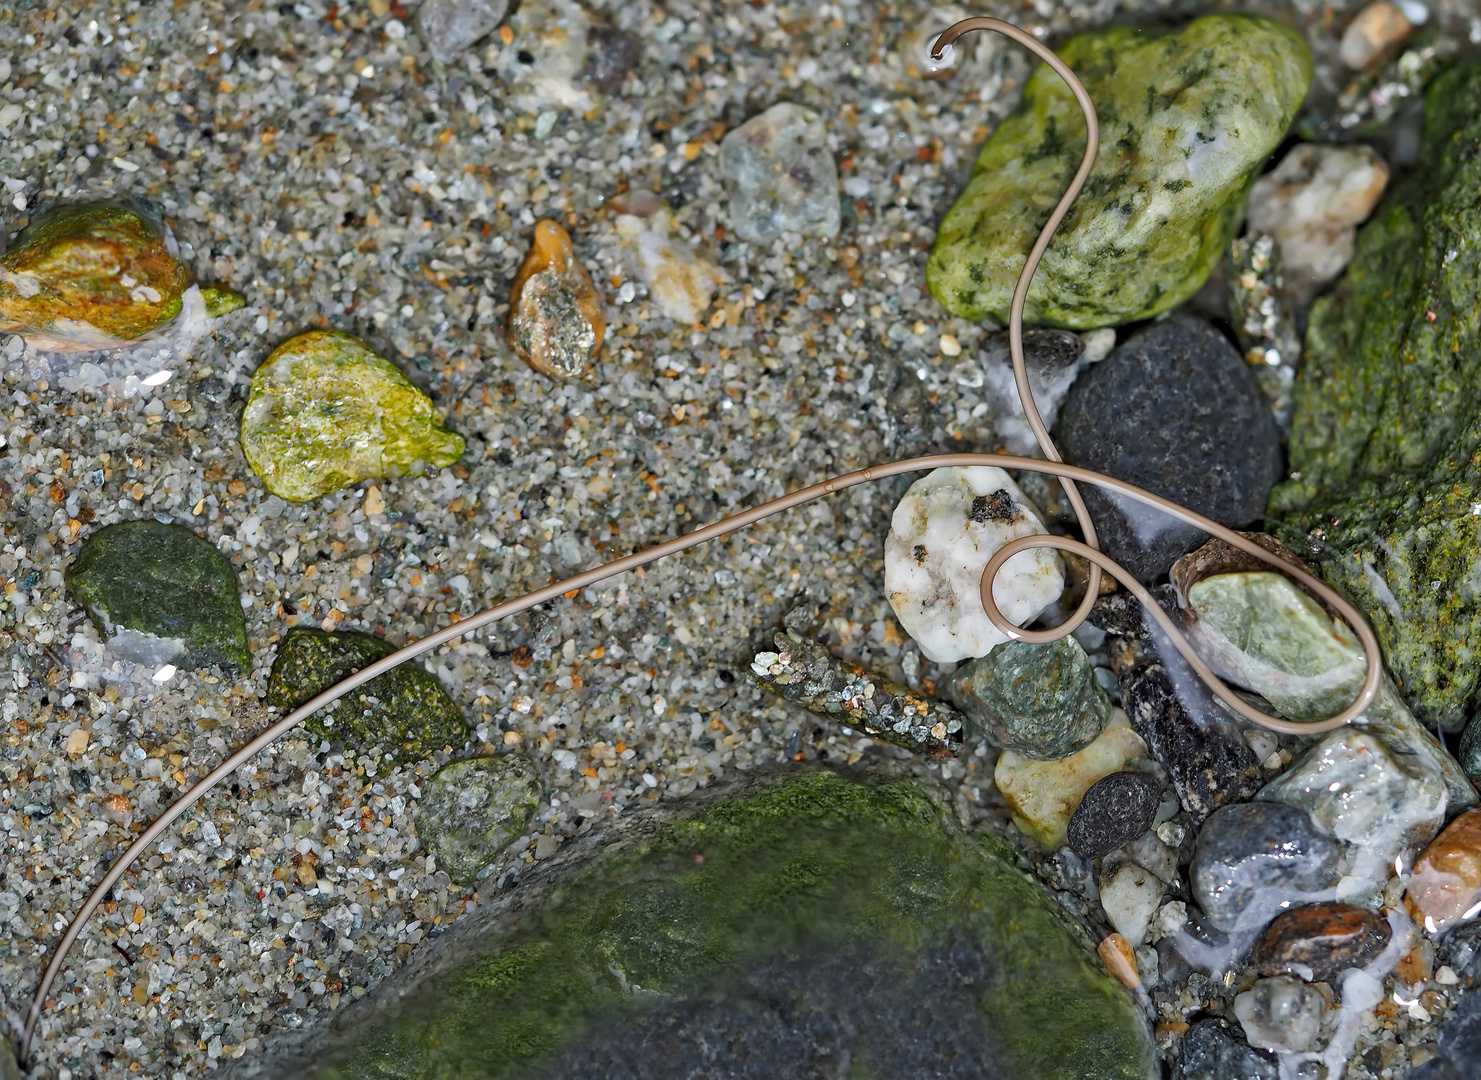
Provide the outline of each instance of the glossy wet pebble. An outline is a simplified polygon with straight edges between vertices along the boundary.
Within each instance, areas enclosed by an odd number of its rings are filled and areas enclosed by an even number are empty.
[[[1257,802],[1223,807],[1208,818],[1199,836],[1190,875],[1194,897],[1214,926],[1222,931],[1253,930],[1288,906],[1335,886],[1342,851],[1336,841],[1318,831],[1305,811],[1277,803]]]
[[[1069,846],[1078,854],[1087,858],[1100,858],[1134,840],[1151,828],[1161,797],[1161,784],[1148,774],[1135,771],[1122,771],[1104,777],[1089,788],[1071,819],[1067,831]]]
[[[1208,1017],[1195,1023],[1179,1043],[1179,1059],[1175,1074],[1177,1080],[1277,1080],[1280,1075],[1278,1063],[1270,1053],[1254,1050],[1222,1020]]]
[[[1269,976],[1292,975],[1314,982],[1332,982],[1346,969],[1364,967],[1379,955],[1391,939],[1392,931],[1386,919],[1377,913],[1361,907],[1337,903],[1319,903],[1292,908],[1277,916],[1260,936],[1254,948],[1252,960],[1262,973]]]
[[[1259,980],[1252,988],[1236,996],[1233,1010],[1252,1046],[1279,1051],[1301,1052],[1312,1048],[1319,1034],[1325,1010],[1325,999],[1317,989],[1298,980],[1286,977],[1273,977]]]
[[[1441,932],[1461,921],[1481,902],[1481,810],[1471,810],[1459,816],[1430,844],[1415,862],[1408,886],[1406,905],[1411,916],[1429,933]]]

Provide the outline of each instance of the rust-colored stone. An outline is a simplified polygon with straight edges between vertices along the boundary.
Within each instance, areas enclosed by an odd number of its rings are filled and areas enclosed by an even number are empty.
[[[1136,964],[1135,954],[1129,942],[1119,933],[1112,932],[1097,945],[1097,953],[1115,977],[1130,989],[1137,989],[1142,985]]]
[[[1459,816],[1435,838],[1416,861],[1408,887],[1405,903],[1412,917],[1429,933],[1438,933],[1463,920],[1481,904],[1481,809],[1473,809]]]
[[[540,220],[535,226],[531,247],[518,272],[512,289],[507,337],[512,347],[536,370],[553,378],[566,379],[578,377],[600,348],[606,331],[601,301],[587,271],[576,258],[568,232],[554,221]]]
[[[1261,935],[1254,948],[1253,959],[1262,974],[1269,976],[1294,975],[1314,982],[1331,982],[1345,969],[1365,966],[1381,953],[1391,938],[1391,928],[1380,914],[1358,907],[1337,903],[1320,903],[1290,909],[1275,918]]]

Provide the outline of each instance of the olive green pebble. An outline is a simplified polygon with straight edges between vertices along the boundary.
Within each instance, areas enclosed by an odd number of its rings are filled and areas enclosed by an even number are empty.
[[[92,533],[66,571],[66,584],[104,638],[121,654],[138,661],[196,667],[217,665],[230,670],[251,671],[251,660],[235,570],[219,550],[184,526],[149,519],[115,523]]]
[[[436,678],[417,662],[407,662],[366,683],[329,710],[321,710],[305,722],[304,728],[319,738],[343,743],[360,755],[381,754],[399,766],[424,760],[443,750],[463,748],[470,735],[461,711]],[[313,627],[293,627],[283,636],[270,675],[266,698],[267,705],[289,712],[369,664],[395,651],[395,646],[378,637],[353,631],[327,632]]]
[[[520,834],[538,808],[543,788],[539,773],[531,762],[516,755],[475,759],[451,763],[422,785],[422,792],[414,816],[419,842],[436,857],[436,865],[457,882],[469,882]]]

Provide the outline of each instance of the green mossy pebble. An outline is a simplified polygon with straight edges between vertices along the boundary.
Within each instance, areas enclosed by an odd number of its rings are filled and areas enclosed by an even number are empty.
[[[200,667],[217,665],[230,670],[251,671],[251,661],[236,574],[229,561],[211,544],[184,526],[149,520],[126,521],[104,527],[89,537],[65,573],[68,587],[115,652],[142,663]]]
[[[1290,125],[1311,81],[1311,60],[1299,36],[1276,21],[1259,16],[1213,15],[1166,34],[1118,26],[1075,36],[1058,52],[1085,84],[1100,120],[1100,145],[1092,175],[1055,235],[1029,291],[1025,317],[1031,322],[1080,329],[1119,325],[1167,311],[1193,295],[1225,254],[1249,186]],[[931,293],[955,316],[1006,322],[1013,289],[1032,243],[1078,167],[1084,151],[1085,121],[1070,91],[1048,66],[1040,66],[1028,83],[1020,110],[1002,123],[983,147],[967,187],[943,220],[926,271]]]
[[[343,742],[361,756],[377,750],[398,765],[415,763],[447,748],[459,749],[468,741],[468,729],[461,712],[436,678],[416,662],[405,663],[361,686],[330,710],[321,710],[303,724],[305,729],[319,738]],[[288,712],[365,666],[395,651],[394,645],[371,635],[348,631],[332,633],[309,627],[292,627],[283,637],[269,677],[266,704]]]
[[[438,867],[445,870],[454,881],[469,882],[520,834],[538,807],[543,788],[540,777],[532,762],[513,755],[456,762],[444,767],[424,785],[415,810],[416,832],[423,846],[435,856]]]
[[[1310,561],[1365,611],[1382,641],[1388,665],[1420,720],[1458,731],[1481,695],[1481,596],[1476,577],[1481,541],[1481,415],[1474,404],[1481,398],[1481,255],[1481,120],[1473,105],[1481,96],[1481,64],[1469,63],[1437,79],[1428,96],[1419,164],[1360,232],[1346,277],[1312,309],[1290,443],[1291,480],[1275,489],[1270,499],[1268,528]]]
[[[390,363],[352,335],[335,331],[313,331],[293,337],[274,350],[253,375],[241,427],[241,444],[248,463],[273,494],[294,501],[307,501],[360,481],[401,473],[420,462],[440,467],[454,464],[464,451],[464,439],[444,428],[431,400]]]
[[[1147,1028],[1131,998],[1095,957],[1092,941],[1042,888],[1014,867],[1014,850],[992,832],[964,835],[946,805],[913,780],[812,771],[741,782],[741,789],[657,827],[636,826],[550,882],[520,886],[536,894],[491,926],[451,940],[429,981],[399,990],[393,1010],[365,1008],[354,1026],[343,1022],[332,1044],[316,1040],[317,1068],[294,1073],[318,1080],[432,1080],[582,1076],[582,1046],[604,1046],[604,1032],[627,1032],[652,1010],[726,991],[720,976],[744,974],[780,957],[843,953],[858,948],[907,968],[946,941],[964,942],[988,959],[987,972],[970,990],[979,1006],[971,1012],[1002,1051],[1001,1059],[981,1062],[984,1075],[1021,1080],[1142,1080],[1159,1074]],[[871,1076],[871,1041],[907,1042],[921,1036],[908,1029],[865,1031],[849,1076]],[[682,1060],[653,1059],[648,1076],[689,1075]]]

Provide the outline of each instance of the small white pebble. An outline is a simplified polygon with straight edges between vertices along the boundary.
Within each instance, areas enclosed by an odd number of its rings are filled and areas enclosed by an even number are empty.
[[[961,354],[963,348],[958,341],[953,335],[947,334],[942,334],[939,339],[939,349],[942,354],[949,357],[955,357]]]
[[[1456,972],[1450,966],[1446,965],[1437,969],[1434,977],[1436,982],[1441,985],[1450,986],[1458,984],[1459,978]]]

